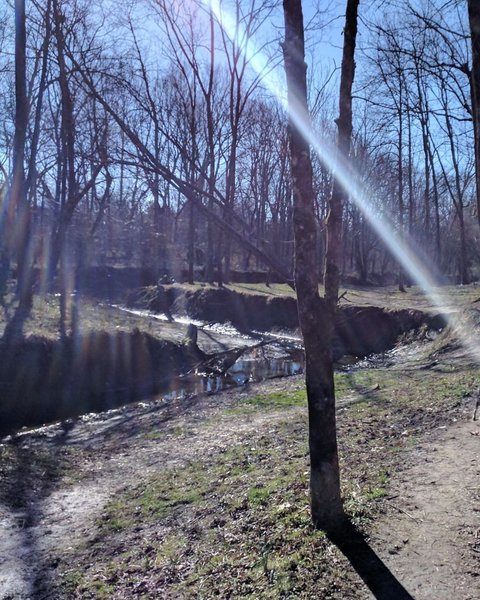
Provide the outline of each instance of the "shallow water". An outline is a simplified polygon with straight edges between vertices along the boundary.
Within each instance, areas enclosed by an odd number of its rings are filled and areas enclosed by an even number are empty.
[[[178,377],[170,383],[169,390],[161,395],[167,401],[184,398],[194,395],[204,393],[213,394],[228,388],[246,385],[250,382],[257,382],[279,377],[297,375],[303,373],[303,355],[300,337],[289,332],[266,332],[253,331],[250,335],[241,332],[229,323],[207,323],[184,316],[173,315],[173,322],[165,314],[139,309],[130,308],[120,305],[111,305],[111,307],[133,315],[150,319],[155,319],[166,323],[171,322],[177,325],[195,325],[199,330],[229,337],[236,341],[240,340],[252,346],[262,339],[269,342],[263,348],[248,352],[223,374],[195,372]]]
[[[230,324],[206,323],[185,316],[173,315],[174,323],[184,325],[194,324],[201,330],[223,335],[236,340],[240,339],[253,344],[262,338],[270,342],[259,351],[244,354],[225,374],[217,374],[196,372],[176,378],[171,384],[169,390],[161,396],[167,401],[185,398],[192,395],[204,393],[213,394],[228,388],[246,385],[250,382],[257,382],[275,378],[303,374],[304,359],[300,336],[291,331],[283,332],[266,332],[252,331],[250,335],[240,332]],[[425,341],[400,344],[389,350],[378,354],[372,354],[366,357],[344,356],[335,363],[335,370],[349,372],[363,369],[384,368],[417,360],[421,354],[425,352]],[[134,309],[112,304],[113,307],[137,316],[156,319],[166,322],[170,321],[166,315],[145,310]],[[434,339],[436,333],[432,330],[426,338],[430,341]]]
[[[170,391],[161,395],[167,401],[184,398],[201,393],[214,394],[228,388],[243,386],[251,382],[258,382],[270,379],[295,375],[303,373],[303,365],[302,361],[285,358],[266,358],[262,359],[240,359],[224,374],[194,373],[179,377],[171,383]]]

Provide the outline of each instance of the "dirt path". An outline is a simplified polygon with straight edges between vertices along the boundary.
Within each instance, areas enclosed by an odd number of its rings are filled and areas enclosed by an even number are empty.
[[[480,598],[480,422],[459,422],[445,429],[432,433],[431,439],[404,458],[413,465],[392,479],[392,494],[387,502],[389,506],[388,516],[377,523],[373,537],[373,547],[383,547],[382,558],[416,600],[475,600]]]

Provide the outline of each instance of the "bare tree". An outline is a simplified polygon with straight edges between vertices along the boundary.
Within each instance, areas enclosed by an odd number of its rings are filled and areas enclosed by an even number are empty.
[[[5,279],[8,275],[9,266],[12,255],[16,259],[17,275],[17,290],[18,304],[13,317],[7,324],[4,334],[4,339],[9,340],[22,334],[23,325],[30,312],[32,305],[32,301],[30,253],[30,208],[28,202],[25,174],[25,155],[29,108],[28,104],[26,74],[26,25],[25,0],[16,0],[15,5],[15,130],[13,144],[13,165],[11,182],[6,201],[6,220],[3,224],[2,231],[2,282],[1,289],[5,290],[6,286]]]
[[[290,113],[289,122],[289,135],[294,207],[295,259],[295,280],[299,320],[304,342],[306,362],[305,376],[307,392],[309,418],[310,486],[312,518],[314,525],[333,532],[344,523],[344,515],[341,501],[335,414],[335,392],[333,376],[332,343],[335,311],[338,297],[339,263],[341,248],[342,204],[346,194],[339,186],[335,185],[330,204],[330,218],[325,277],[326,292],[324,298],[320,298],[318,289],[319,271],[317,263],[313,179],[309,142],[305,133],[312,128],[308,110],[303,18],[301,0],[284,0],[285,31],[284,56]],[[341,158],[346,159],[349,151],[352,125],[351,93],[354,71],[354,54],[358,0],[348,0],[344,39],[340,101],[340,115],[337,122],[339,134],[338,145]]]
[[[442,109],[441,115],[436,115],[440,125],[444,125],[449,152],[448,160],[454,175],[450,177],[446,163],[446,159],[441,156],[438,143],[435,148],[444,178],[445,184],[453,204],[458,222],[459,236],[458,263],[458,270],[459,282],[463,284],[469,283],[467,248],[465,216],[466,197],[470,183],[472,172],[471,167],[473,163],[461,159],[461,149],[463,145],[458,139],[458,133],[454,128],[454,116],[450,107],[447,76],[445,72],[439,71],[438,75],[440,90],[440,102]]]
[[[383,83],[387,89],[392,105],[392,111],[397,122],[397,139],[395,143],[397,151],[397,158],[398,224],[400,235],[404,236],[405,226],[405,208],[404,155],[405,120],[407,89],[405,72],[404,57],[400,43],[397,38],[397,32],[393,29],[387,30],[380,26],[379,31],[384,39],[380,42],[378,64]],[[403,268],[399,266],[398,287],[400,291],[405,292]]]

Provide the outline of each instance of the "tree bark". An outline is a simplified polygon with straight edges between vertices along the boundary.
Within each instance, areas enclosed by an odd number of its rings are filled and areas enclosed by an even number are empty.
[[[310,466],[310,492],[312,520],[315,526],[330,531],[336,531],[344,522],[344,515],[341,501],[335,413],[335,396],[331,347],[333,324],[328,306],[336,303],[334,285],[336,277],[338,283],[338,266],[335,262],[339,247],[331,246],[329,276],[332,282],[327,301],[319,296],[318,288],[319,274],[316,249],[316,226],[312,166],[308,140],[303,133],[312,129],[307,103],[306,65],[304,58],[304,32],[301,0],[284,0],[285,38],[283,49],[288,92],[289,118],[289,137],[291,168],[293,184],[295,253],[295,280],[299,320],[303,338],[306,358],[305,375],[308,402]],[[338,227],[341,223],[336,221],[333,231],[338,241]]]
[[[399,69],[398,73],[399,77],[398,81],[399,85],[399,108],[398,112],[399,126],[398,149],[398,200],[399,222],[399,233],[402,238],[404,235],[404,197],[403,162],[403,72]],[[405,292],[404,281],[404,274],[402,264],[399,265],[398,288],[400,292]]]
[[[44,16],[45,30],[44,38],[42,46],[42,60],[40,78],[38,89],[34,123],[31,139],[31,144],[30,154],[28,162],[28,174],[26,178],[26,184],[27,194],[29,191],[32,197],[31,189],[34,185],[37,175],[36,168],[38,147],[41,129],[41,121],[43,114],[43,103],[44,95],[47,85],[47,81],[49,57],[49,49],[51,34],[51,0],[47,0]]]
[[[16,294],[18,302],[13,318],[8,322],[4,332],[4,340],[11,340],[22,335],[24,322],[28,317],[32,308],[33,296],[31,277],[32,273],[30,248],[31,240],[31,221],[30,207],[28,201],[25,174],[25,149],[29,110],[28,105],[26,77],[26,25],[25,0],[16,0],[15,5],[15,128],[13,144],[13,165],[12,180],[7,199],[7,222],[2,224],[2,255],[1,260],[2,282],[8,275],[12,251],[17,263],[17,290]]]
[[[190,201],[188,208],[188,283],[192,286],[194,283],[194,276],[195,254],[195,210],[194,203]]]
[[[475,169],[476,191],[477,217],[479,225],[480,223],[480,3],[476,0],[468,0],[468,8],[471,37],[472,55],[471,85],[472,97],[472,111],[474,130]]]
[[[357,31],[357,17],[359,0],[348,0],[347,5],[341,73],[339,108],[339,116],[336,121],[338,132],[338,150],[340,161],[346,165],[350,150],[352,131],[352,91],[355,69],[354,57]],[[334,179],[327,223],[327,243],[324,280],[325,286],[325,297],[332,322],[334,318],[336,310],[340,277],[340,266],[342,262],[342,238],[343,208],[348,198],[348,194],[341,186],[337,179]]]

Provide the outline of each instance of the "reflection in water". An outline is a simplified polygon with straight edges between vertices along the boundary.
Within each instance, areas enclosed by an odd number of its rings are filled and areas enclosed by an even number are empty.
[[[179,400],[198,394],[215,394],[227,388],[243,386],[251,382],[257,382],[275,378],[303,374],[304,360],[303,351],[299,343],[299,338],[286,332],[278,333],[268,333],[252,332],[252,336],[242,334],[229,324],[208,324],[185,317],[175,316],[175,322],[184,325],[194,324],[202,330],[253,341],[259,337],[267,335],[272,339],[268,351],[264,348],[254,350],[239,360],[223,374],[197,372],[178,377],[170,383],[169,388],[162,396],[166,401]],[[350,372],[364,369],[383,368],[417,359],[425,352],[425,342],[418,342],[402,344],[382,353],[361,357],[345,355],[335,362],[335,371]],[[167,321],[166,315],[146,311],[111,305],[113,307],[143,317]],[[433,341],[438,333],[433,330],[428,332],[427,339]]]
[[[249,353],[253,357],[240,359],[223,374],[216,374],[197,372],[180,376],[170,383],[169,388],[162,396],[166,401],[181,399],[194,395],[204,393],[214,394],[226,388],[246,385],[250,382],[256,382],[274,378],[301,374],[303,370],[303,352],[299,345],[300,337],[287,333],[276,333],[268,332],[268,338],[275,340],[270,346],[270,352],[277,353],[277,357],[267,356],[264,349],[256,353]],[[230,324],[216,323],[207,323],[193,319],[187,316],[174,315],[174,323],[184,325],[194,325],[201,330],[242,339],[253,343],[260,335],[265,337],[266,333],[254,332],[250,336],[240,332]],[[131,308],[119,305],[110,305],[110,307],[141,317],[154,319],[166,322],[170,319],[166,315],[146,310]],[[285,357],[285,350],[290,355]]]
[[[248,384],[250,382],[256,382],[274,378],[301,374],[303,370],[302,362],[281,358],[239,360],[224,374],[215,375],[203,373],[193,373],[179,378],[172,383],[169,392],[163,395],[164,399],[168,401],[187,398],[189,396],[203,393],[214,394],[224,389]]]
[[[228,374],[238,385],[242,385],[250,381],[260,381],[273,378],[299,374],[303,372],[303,366],[301,362],[285,359],[274,359],[248,360],[239,360],[228,370]]]
[[[214,394],[228,388],[244,386],[251,382],[258,382],[281,377],[285,377],[302,374],[304,369],[304,356],[301,348],[290,348],[290,357],[283,356],[279,358],[253,356],[252,358],[240,359],[224,374],[193,373],[178,379],[173,383],[168,393],[163,396],[165,400],[185,399],[189,396],[203,393]],[[335,370],[341,372],[352,372],[367,369],[385,368],[397,364],[402,364],[412,360],[416,360],[425,353],[425,343],[419,342],[397,346],[388,351],[363,357],[347,355],[335,362]]]

